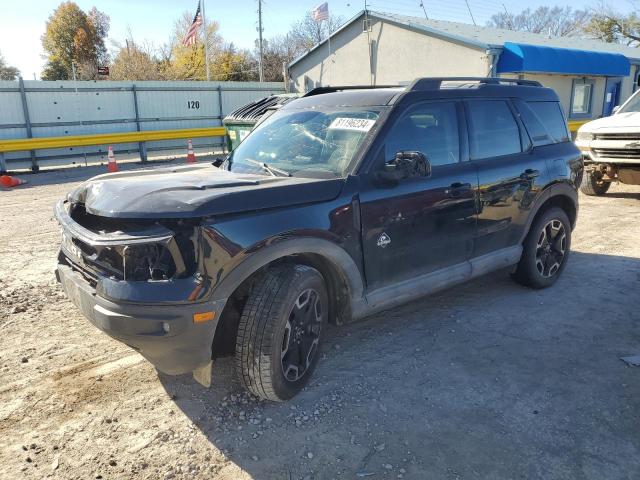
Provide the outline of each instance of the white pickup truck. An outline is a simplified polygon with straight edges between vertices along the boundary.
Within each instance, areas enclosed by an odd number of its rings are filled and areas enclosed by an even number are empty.
[[[617,181],[627,184],[640,185],[640,90],[632,95],[623,105],[615,110],[612,116],[598,119],[585,124],[578,131],[575,143],[582,152],[584,161],[584,174],[581,185],[581,191],[588,195],[602,195],[606,193],[612,182]]]

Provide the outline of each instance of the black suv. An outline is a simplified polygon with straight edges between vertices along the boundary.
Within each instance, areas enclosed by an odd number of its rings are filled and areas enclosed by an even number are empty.
[[[95,326],[140,352],[161,371],[170,374],[190,373],[205,386],[210,383],[212,358],[235,354],[239,377],[248,390],[259,397],[275,401],[289,399],[302,388],[315,366],[326,322],[341,323],[380,311],[497,269],[511,267],[513,279],[529,287],[544,288],[554,283],[565,267],[578,209],[577,190],[582,174],[581,154],[571,141],[557,95],[536,82],[493,78],[422,78],[405,87],[321,87],[286,105],[263,122],[217,167],[207,164],[101,175],[82,184],[55,207],[63,233],[57,276],[67,294]]]

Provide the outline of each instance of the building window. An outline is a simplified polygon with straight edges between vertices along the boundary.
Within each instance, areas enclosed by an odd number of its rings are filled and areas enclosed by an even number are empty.
[[[575,79],[573,83],[571,102],[570,117],[573,118],[579,118],[590,117],[592,112],[592,103],[593,91],[595,83],[593,80],[587,79]]]

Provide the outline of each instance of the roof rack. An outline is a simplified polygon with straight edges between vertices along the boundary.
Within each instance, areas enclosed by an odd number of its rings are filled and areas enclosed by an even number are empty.
[[[439,90],[442,86],[442,82],[475,82],[484,85],[514,84],[520,86],[524,86],[543,87],[538,81],[531,80],[491,77],[427,77],[415,79],[410,85],[362,85],[340,86],[326,86],[316,87],[302,96],[307,97],[323,94],[349,90],[377,89],[396,88],[406,88],[406,91],[418,91]]]
[[[519,79],[492,77],[427,77],[417,79],[407,87],[407,91],[414,91],[437,90],[441,88],[443,82],[475,82],[486,85],[513,84],[521,86],[526,86],[543,87],[538,81]]]
[[[304,94],[303,97],[308,97],[316,95],[348,90],[374,89],[395,88],[402,88],[405,86],[399,85],[359,85],[357,86],[327,86],[317,87]]]

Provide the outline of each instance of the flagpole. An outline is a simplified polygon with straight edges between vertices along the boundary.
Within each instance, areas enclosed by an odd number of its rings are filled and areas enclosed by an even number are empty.
[[[328,58],[329,66],[328,64],[329,76],[329,84],[331,81],[331,49],[330,38],[331,34],[329,21],[328,17],[326,21],[327,26],[328,36],[328,45],[329,53]]]
[[[206,20],[205,13],[205,0],[200,0],[202,19],[204,30],[204,35],[205,55],[206,77],[207,81],[210,81],[210,69],[209,65],[208,44],[208,33]]]

